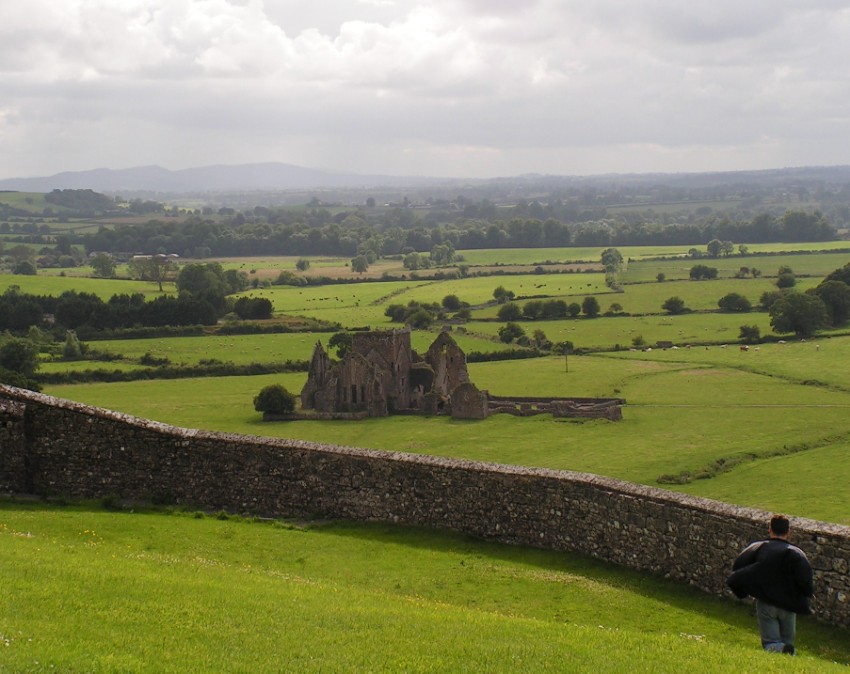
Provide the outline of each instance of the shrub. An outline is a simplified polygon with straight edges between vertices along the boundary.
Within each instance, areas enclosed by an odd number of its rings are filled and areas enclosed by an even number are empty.
[[[597,317],[600,312],[600,306],[598,300],[592,296],[584,297],[581,307],[582,311],[587,317],[592,318]]]
[[[458,295],[450,294],[445,296],[442,300],[442,306],[447,310],[452,312],[457,311],[461,308],[461,302],[457,296]]]
[[[754,325],[741,325],[740,327],[739,338],[744,342],[754,344],[759,342],[761,338],[759,326]]]
[[[717,268],[706,266],[708,265],[700,264],[692,267],[689,274],[690,279],[694,280],[707,279],[713,279],[717,278],[718,272]]]
[[[684,300],[677,296],[669,297],[662,305],[662,308],[670,314],[676,315],[684,313],[687,309]]]
[[[796,278],[794,274],[789,272],[785,272],[778,275],[776,283],[777,287],[781,289],[793,288],[796,284]]]
[[[749,312],[752,308],[749,299],[738,293],[733,292],[724,296],[718,301],[718,305],[721,310],[725,312]]]
[[[520,320],[523,314],[522,309],[516,304],[512,302],[508,302],[500,307],[497,313],[499,319],[506,322]]]
[[[516,340],[525,335],[525,332],[522,327],[515,323],[511,322],[499,328],[498,333],[500,340],[504,343],[510,343],[515,340]]]
[[[242,319],[267,319],[271,318],[273,307],[272,302],[266,298],[239,297],[234,304],[234,312]]]
[[[295,411],[296,397],[284,387],[278,384],[265,386],[254,399],[254,407],[256,411],[260,412],[276,414],[288,414]]]

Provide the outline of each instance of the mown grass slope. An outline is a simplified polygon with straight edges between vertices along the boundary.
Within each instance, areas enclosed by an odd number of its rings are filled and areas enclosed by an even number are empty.
[[[750,607],[710,597],[682,586],[570,555],[485,544],[464,537],[403,528],[325,523],[301,528],[187,515],[111,513],[93,509],[0,503],[0,563],[5,573],[0,604],[0,670],[12,672],[351,672],[671,672],[694,671],[825,672],[846,670],[850,649],[842,632],[804,619],[799,626],[799,656],[793,659],[761,652]]]

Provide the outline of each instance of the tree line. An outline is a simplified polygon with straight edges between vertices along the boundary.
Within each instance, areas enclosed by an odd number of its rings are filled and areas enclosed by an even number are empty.
[[[231,311],[246,319],[270,318],[273,304],[268,299],[243,297],[234,302],[228,296],[248,287],[248,279],[244,272],[226,271],[217,263],[204,264],[194,263],[182,268],[176,280],[178,292],[177,296],[161,295],[149,301],[140,293],[114,295],[105,301],[95,294],[70,290],[58,296],[33,295],[21,292],[18,286],[9,287],[0,297],[0,330],[18,334],[26,332],[30,326],[50,325],[56,334],[62,335],[69,329],[81,334],[91,334],[99,331],[131,328],[198,325],[215,325],[220,317]]]
[[[131,253],[175,253],[185,257],[203,258],[213,256],[256,255],[329,255],[350,257],[371,254],[378,257],[428,252],[439,246],[450,246],[454,249],[578,247],[641,245],[678,245],[707,244],[714,240],[744,243],[822,241],[836,239],[836,230],[820,212],[789,211],[778,217],[765,212],[747,221],[712,217],[698,223],[661,223],[629,222],[612,218],[576,223],[553,218],[469,219],[461,218],[446,222],[430,223],[414,211],[410,211],[411,217],[400,220],[364,210],[342,211],[335,214],[326,209],[313,209],[278,217],[268,208],[259,215],[238,213],[217,221],[194,214],[182,221],[151,220],[147,223],[113,228],[103,226],[96,232],[77,236],[88,252]]]

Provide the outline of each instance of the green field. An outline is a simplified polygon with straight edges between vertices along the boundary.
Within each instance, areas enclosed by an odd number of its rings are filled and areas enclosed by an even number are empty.
[[[606,246],[595,247],[535,248],[509,249],[483,249],[458,251],[464,256],[464,263],[471,266],[512,265],[533,265],[545,262],[558,262],[562,263],[581,262],[599,263]],[[774,254],[786,251],[816,251],[843,250],[850,248],[847,241],[829,241],[831,242],[748,244],[748,256],[733,255],[727,258],[687,260],[689,269],[692,264],[701,263],[716,266],[722,263],[737,264],[735,271],[741,266],[755,266],[762,269],[765,273],[786,262],[780,262],[776,264],[762,262],[773,258],[750,257],[759,254]],[[623,246],[617,248],[626,261],[660,257],[679,256],[686,257],[691,247],[705,252],[705,245],[684,245],[680,246]],[[850,255],[844,254],[847,259]]]
[[[470,378],[481,388],[497,395],[625,397],[624,420],[618,423],[555,420],[546,415],[522,420],[500,415],[479,422],[405,416],[360,421],[263,423],[252,407],[252,398],[267,383],[281,383],[297,393],[307,378],[304,373],[276,375],[46,387],[48,393],[184,427],[302,439],[387,450],[459,457],[495,462],[591,472],[656,486],[661,476],[697,475],[719,460],[743,460],[748,468],[776,462],[774,455],[800,460],[812,450],[850,448],[850,374],[832,365],[850,350],[850,338],[837,338],[816,343],[763,345],[758,351],[710,348],[561,357],[470,364]],[[819,462],[816,480],[811,473],[792,473],[781,490],[772,482],[760,482],[731,499],[724,483],[739,470],[687,484],[661,485],[747,505],[773,504],[796,515],[850,524],[845,502],[833,497],[836,482],[850,479],[850,467]]]
[[[44,371],[62,371],[100,367],[111,369],[128,361],[137,361],[145,354],[158,359],[167,358],[172,365],[196,365],[203,360],[213,360],[240,365],[255,363],[280,364],[289,361],[308,361],[318,340],[333,354],[327,343],[333,333],[298,332],[242,335],[219,335],[113,340],[101,340],[89,342],[89,346],[99,353],[119,356],[124,360],[96,361],[60,361],[43,363]],[[465,352],[477,351],[488,352],[504,349],[506,345],[488,338],[457,333],[454,338]],[[423,354],[436,337],[436,332],[415,331],[412,335],[413,348]]]
[[[266,383],[281,382],[294,392],[300,391],[307,374],[147,381],[48,387],[48,393],[182,426],[241,433],[280,436],[342,444],[592,472],[668,487],[751,505],[773,504],[797,515],[848,523],[846,508],[833,495],[839,480],[850,479],[850,469],[829,464],[850,443],[850,371],[842,365],[850,360],[850,338],[827,332],[816,341],[763,344],[745,353],[736,348],[741,325],[756,325],[764,336],[771,332],[768,313],[729,314],[712,311],[722,295],[738,291],[756,303],[761,294],[774,288],[769,278],[627,283],[618,294],[604,287],[601,273],[471,277],[466,279],[381,282],[302,287],[276,286],[245,293],[272,299],[276,314],[318,317],[347,326],[394,327],[383,314],[389,303],[437,302],[450,293],[474,305],[473,319],[452,333],[465,351],[489,352],[513,346],[498,342],[497,306],[489,303],[498,284],[519,294],[579,299],[594,293],[604,311],[615,301],[634,316],[520,322],[529,335],[539,328],[552,342],[569,341],[579,350],[598,354],[470,364],[471,380],[496,395],[617,396],[628,400],[622,423],[556,421],[548,417],[521,420],[498,416],[482,422],[461,422],[443,418],[402,417],[355,422],[263,424],[252,406],[253,397]],[[135,369],[146,353],[175,365],[197,365],[202,359],[242,364],[308,360],[317,339],[326,345],[331,332],[96,341],[90,347],[122,358],[111,362],[86,361],[45,363],[44,372],[93,369]],[[813,287],[823,275],[844,263],[845,255],[814,254],[764,258],[775,262],[785,260],[812,276],[801,279],[798,288]],[[761,480],[749,490],[740,488],[739,475],[781,471],[812,456],[811,470],[788,470],[794,489],[775,489],[774,480]],[[678,294],[694,312],[671,317],[660,311],[664,299]],[[423,353],[437,334],[437,330],[412,332],[413,347]],[[670,341],[680,349],[629,350],[638,337],[651,347],[660,341]],[[657,262],[630,262],[628,274],[641,275],[640,268]],[[76,285],[81,281],[55,277],[49,281]],[[721,460],[735,469],[725,472],[715,470]],[[636,257],[663,251],[628,251]],[[93,285],[114,283],[88,279]],[[251,266],[251,259],[232,263]]]
[[[521,672],[844,671],[850,661],[847,633],[801,620],[795,660],[762,654],[750,606],[712,598],[678,585],[568,555],[482,544],[461,537],[390,527],[319,523],[307,528],[162,514],[106,513],[95,508],[34,506],[0,502],[0,565],[5,571],[0,603],[0,672],[139,672],[228,671]],[[521,323],[528,333],[541,328],[552,341],[569,340],[589,354],[469,364],[471,381],[496,395],[623,397],[627,402],[620,422],[494,416],[482,421],[412,416],[333,422],[263,422],[252,401],[263,386],[277,382],[298,393],[307,373],[46,386],[46,393],[180,426],[601,474],[719,500],[849,525],[845,486],[850,482],[850,337],[825,334],[806,342],[766,343],[742,352],[736,344],[742,323],[771,332],[767,313],[707,313],[726,292],[741,292],[755,304],[772,279],[731,279],[741,265],[756,266],[767,276],[786,263],[800,276],[798,288],[805,289],[848,260],[846,253],[697,261],[723,267],[720,281],[684,281],[693,262],[634,260],[668,251],[620,249],[633,258],[624,274],[624,293],[608,292],[601,274],[534,274],[302,287],[277,286],[246,292],[272,299],[276,316],[307,315],[348,326],[392,327],[383,311],[391,303],[438,302],[448,293],[477,306],[489,302],[498,284],[520,294],[581,299],[593,293],[604,311],[615,301],[634,316]],[[134,369],[145,353],[182,365],[212,359],[239,364],[307,359],[317,339],[326,344],[332,332],[93,341],[89,347],[122,356],[117,362],[45,362],[44,372],[91,368]],[[98,287],[98,296],[135,291],[139,283],[51,277],[0,276],[39,294]],[[473,310],[473,319],[452,333],[466,352],[500,349],[495,305]],[[227,262],[257,276],[294,267],[294,258]],[[675,294],[700,313],[666,316],[659,305]],[[509,251],[517,265],[557,258],[558,251]],[[667,339],[681,348],[605,351],[617,344],[628,348],[637,335],[651,345]],[[413,331],[413,346],[422,353],[438,332]],[[504,251],[476,251],[482,264],[493,264]],[[23,283],[55,283],[35,292]],[[118,283],[131,283],[134,290],[110,290]],[[654,281],[663,268],[669,281]]]
[[[718,278],[733,278],[743,267],[758,269],[764,277],[776,277],[779,267],[788,265],[798,276],[824,276],[830,272],[850,262],[850,253],[825,253],[798,255],[782,254],[774,254],[767,256],[754,255],[696,259],[685,258],[680,260],[643,260],[636,262],[628,262],[621,276],[622,282],[629,283],[655,281],[658,273],[664,273],[667,280],[688,279],[691,268],[699,264],[718,269]],[[848,247],[847,242],[842,242],[844,248]]]
[[[747,606],[710,597],[690,588],[571,555],[487,544],[460,536],[387,526],[318,523],[305,527],[180,514],[112,512],[83,507],[46,507],[0,502],[0,565],[5,570],[0,607],[0,670],[7,672],[444,672],[669,672],[696,671],[825,672],[846,670],[850,655],[845,633],[802,619],[798,629],[798,657],[791,659],[761,652],[754,621]]]
[[[4,274],[0,274],[0,293],[5,292],[10,286],[19,286],[22,292],[35,295],[57,296],[68,290],[91,293],[106,301],[115,294],[128,294],[141,293],[151,300],[160,294],[158,286],[155,282],[140,281],[125,279],[104,279],[88,277],[49,275],[40,274],[35,276]],[[163,283],[165,293],[175,293],[175,287],[173,283]]]

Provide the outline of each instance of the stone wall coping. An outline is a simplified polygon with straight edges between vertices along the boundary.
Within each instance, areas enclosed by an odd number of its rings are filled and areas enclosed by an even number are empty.
[[[458,469],[483,473],[544,478],[575,483],[583,483],[624,495],[723,517],[742,525],[763,524],[765,531],[771,513],[754,508],[729,504],[714,500],[590,473],[513,465],[382,450],[377,450],[291,439],[238,434],[183,428],[73,401],[0,384],[0,403],[4,398],[21,403],[32,402],[68,410],[81,414],[120,422],[150,431],[179,438],[224,442],[258,447],[302,450],[330,455],[340,455],[427,466],[449,470]],[[833,537],[850,538],[850,526],[791,516],[796,536],[806,534]]]

